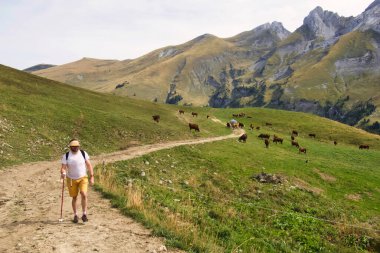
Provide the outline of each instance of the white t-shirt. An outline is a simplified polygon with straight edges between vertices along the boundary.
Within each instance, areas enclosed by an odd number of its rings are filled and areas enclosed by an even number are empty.
[[[79,149],[78,152],[74,154],[70,150],[69,153],[67,161],[66,158],[66,154],[63,155],[62,160],[62,164],[66,164],[68,168],[67,175],[68,178],[73,179],[78,179],[87,175],[87,171],[85,161],[86,158],[86,160],[89,160],[89,156],[88,156],[87,152],[83,151],[85,152],[85,159],[84,159]]]

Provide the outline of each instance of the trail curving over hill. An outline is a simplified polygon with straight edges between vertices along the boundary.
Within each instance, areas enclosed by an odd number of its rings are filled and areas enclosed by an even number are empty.
[[[118,210],[112,208],[108,200],[101,198],[100,194],[90,189],[89,194],[89,208],[88,212],[89,222],[84,225],[81,221],[77,224],[72,223],[71,201],[65,188],[64,213],[64,222],[60,223],[58,221],[60,214],[60,198],[62,181],[59,174],[60,160],[22,164],[0,171],[0,252],[60,252],[64,253],[75,252],[129,252],[133,253],[162,252],[182,252],[175,249],[164,250],[164,239],[152,236],[152,232],[130,218],[120,214]],[[232,134],[225,136],[153,144],[135,147],[122,151],[90,157],[94,166],[104,161],[106,163],[130,159],[152,152],[184,145],[192,145],[223,140],[237,137],[245,131],[236,129]]]

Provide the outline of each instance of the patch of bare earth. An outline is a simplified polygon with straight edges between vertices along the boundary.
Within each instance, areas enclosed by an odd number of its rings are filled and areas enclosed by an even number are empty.
[[[336,178],[332,176],[322,172],[319,170],[317,169],[312,170],[319,175],[324,181],[331,182],[335,182],[336,180]]]
[[[60,213],[60,206],[62,183],[59,172],[60,160],[23,164],[0,171],[0,252],[8,253],[19,252],[60,252],[64,253],[75,252],[122,252],[139,253],[162,252],[182,252],[176,249],[165,250],[164,246],[165,242],[164,238],[158,238],[152,235],[152,232],[130,218],[124,216],[117,210],[112,208],[108,200],[101,198],[99,193],[89,189],[89,207],[88,214],[89,222],[75,224],[70,221],[73,217],[71,207],[71,201],[65,188],[63,214],[64,222],[59,223]],[[91,158],[93,165],[130,159],[155,151],[183,145],[192,145],[238,137],[234,134],[211,138],[163,143],[134,147],[121,151],[97,156]]]
[[[361,200],[361,195],[359,194],[348,194],[344,196],[346,197],[346,198],[350,200],[355,201],[357,202]]]
[[[317,195],[321,195],[323,193],[323,189],[318,188],[311,185],[305,181],[301,179],[297,178],[293,178],[293,184],[298,188]]]

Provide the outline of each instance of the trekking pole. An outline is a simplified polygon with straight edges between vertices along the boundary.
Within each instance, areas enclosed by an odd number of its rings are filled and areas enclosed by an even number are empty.
[[[61,204],[60,217],[59,222],[63,222],[63,216],[62,218],[63,210],[63,202],[64,188],[64,184],[65,178],[63,178],[62,187],[61,200]]]

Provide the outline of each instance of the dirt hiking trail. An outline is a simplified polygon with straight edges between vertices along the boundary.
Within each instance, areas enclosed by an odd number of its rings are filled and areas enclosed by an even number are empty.
[[[0,252],[60,252],[64,253],[77,252],[128,252],[132,253],[163,252],[183,252],[176,249],[166,249],[164,239],[153,236],[150,230],[146,229],[142,225],[127,217],[122,215],[117,209],[111,208],[109,200],[104,199],[90,187],[88,194],[89,198],[88,214],[89,222],[84,224],[81,219],[77,225],[71,222],[73,216],[71,208],[71,201],[66,188],[64,195],[64,209],[63,213],[64,221],[59,224],[61,192],[62,182],[59,174],[60,160],[24,164],[0,170]],[[237,131],[230,135],[219,137],[162,143],[135,147],[123,151],[90,157],[93,167],[105,161],[106,163],[134,158],[151,152],[183,145],[189,145],[217,141],[237,137],[243,132]],[[79,206],[78,213],[81,217],[81,207]]]

